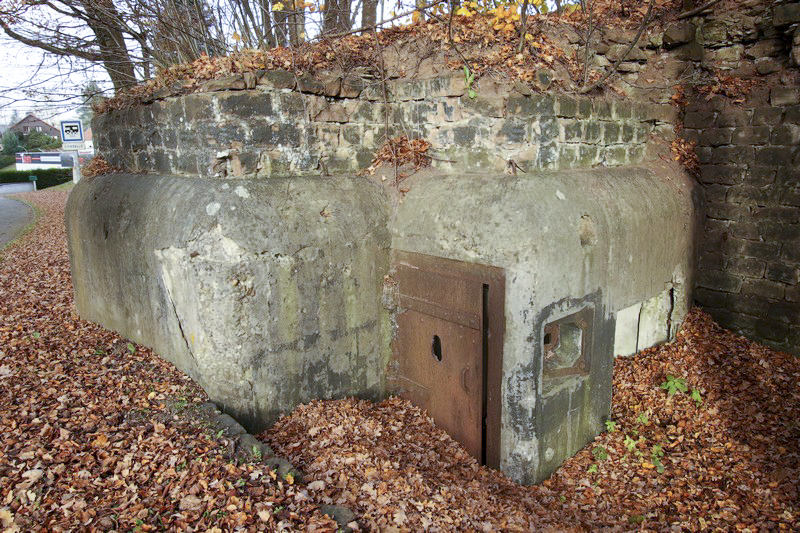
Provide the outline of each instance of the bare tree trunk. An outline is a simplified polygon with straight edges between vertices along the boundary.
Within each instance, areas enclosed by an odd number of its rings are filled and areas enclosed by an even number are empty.
[[[361,26],[365,28],[374,27],[377,23],[377,12],[378,0],[363,0],[362,17],[362,22]]]
[[[136,80],[133,63],[126,45],[122,30],[119,26],[120,18],[115,6],[108,0],[83,0],[82,4],[88,16],[86,21],[96,37],[103,65],[113,83],[116,91],[135,84]]]
[[[350,30],[350,0],[327,0],[326,7],[323,17],[323,33],[328,34],[343,33]]]

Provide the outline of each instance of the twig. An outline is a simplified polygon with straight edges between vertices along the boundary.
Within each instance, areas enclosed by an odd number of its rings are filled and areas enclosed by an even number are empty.
[[[386,82],[386,73],[383,52],[383,48],[380,43],[376,28],[372,26],[372,33],[376,43],[376,47],[378,51],[382,93],[384,108],[384,135],[385,141],[389,144],[392,154],[392,159],[394,164],[395,174],[395,184],[399,183],[398,178],[397,157],[393,143],[390,142],[389,127],[389,106]]]
[[[648,7],[648,9],[636,35],[625,51],[620,57],[601,78],[590,86],[585,86],[579,90],[579,94],[584,94],[593,90],[599,86],[604,82],[612,75],[616,73],[620,64],[625,60],[631,51],[638,42],[645,29],[649,23],[655,1],[656,0],[650,0]]]
[[[720,0],[710,0],[700,6],[690,10],[682,13],[677,16],[677,20],[682,20],[682,19],[691,17],[704,11],[718,2]]]

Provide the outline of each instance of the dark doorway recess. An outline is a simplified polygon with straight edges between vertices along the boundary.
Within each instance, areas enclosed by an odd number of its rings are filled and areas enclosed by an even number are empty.
[[[397,381],[399,395],[427,411],[437,425],[446,431],[483,464],[499,469],[500,447],[502,356],[504,324],[505,277],[503,269],[397,250],[394,254],[394,277],[398,284],[401,310],[397,317],[397,332],[394,355],[398,370]]]

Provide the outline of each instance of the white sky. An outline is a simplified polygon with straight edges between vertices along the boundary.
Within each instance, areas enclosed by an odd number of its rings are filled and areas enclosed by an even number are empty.
[[[110,87],[110,82],[104,70],[87,62],[73,58],[60,58],[37,49],[23,45],[7,37],[0,31],[0,125],[7,125],[15,109],[21,118],[28,112],[32,112],[42,119],[56,126],[60,120],[77,118],[76,111],[82,101],[78,97],[83,87],[91,80],[95,80],[103,87]],[[384,0],[381,5],[386,13],[395,2],[392,0]]]
[[[68,98],[80,94],[82,87],[93,78],[102,84],[108,79],[103,69],[91,66],[86,62],[72,58],[58,58],[35,48],[26,46],[0,34],[0,105],[0,124],[7,125],[15,108],[22,119],[27,112],[33,112],[40,118],[57,126],[60,120],[76,118],[76,110],[80,103],[80,98]]]

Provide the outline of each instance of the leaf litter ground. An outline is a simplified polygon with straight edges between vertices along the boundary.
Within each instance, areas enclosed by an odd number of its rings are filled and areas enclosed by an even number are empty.
[[[145,349],[75,316],[62,215],[68,192],[61,190],[24,195],[43,212],[33,232],[4,252],[0,266],[0,531],[336,531],[336,525],[319,511],[319,504],[339,503],[355,510],[365,531],[797,531],[800,479],[800,361],[723,330],[701,311],[692,310],[675,342],[615,361],[613,411],[607,430],[536,488],[518,486],[500,473],[482,467],[416,408],[396,397],[377,404],[352,399],[313,402],[301,407],[260,436],[303,471],[306,484],[289,483],[258,462],[246,462],[231,455],[231,440],[206,428],[196,408],[208,398],[189,378]],[[673,383],[674,395],[660,385]]]

